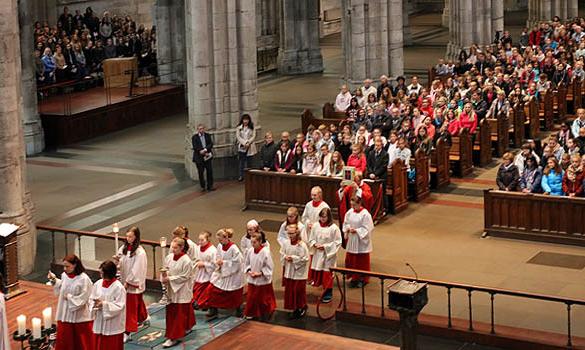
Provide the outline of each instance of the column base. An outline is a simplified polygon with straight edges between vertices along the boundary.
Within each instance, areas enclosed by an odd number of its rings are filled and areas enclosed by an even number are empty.
[[[26,155],[29,156],[35,155],[42,152],[45,146],[44,131],[41,125],[40,126],[40,119],[38,123],[32,123],[24,125],[24,138],[26,150]]]
[[[323,61],[320,48],[315,50],[308,50],[294,51],[290,50],[284,51],[280,50],[278,57],[278,74],[288,75],[307,74],[312,73],[323,72],[324,68]]]

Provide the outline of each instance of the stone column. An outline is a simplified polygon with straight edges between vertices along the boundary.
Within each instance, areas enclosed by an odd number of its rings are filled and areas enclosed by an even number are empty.
[[[27,155],[33,155],[42,152],[44,148],[44,134],[40,117],[38,112],[37,91],[34,63],[34,42],[33,26],[36,19],[36,14],[33,7],[33,0],[19,0],[18,3],[20,29],[21,27],[20,38],[22,77],[22,114],[24,133],[24,137]]]
[[[237,176],[238,167],[234,160],[235,129],[241,114],[247,113],[251,115],[256,127],[257,135],[261,135],[259,125],[257,96],[256,27],[255,0],[200,0],[202,1],[186,1],[187,61],[189,120],[187,127],[185,158],[186,169],[192,178],[197,179],[196,167],[192,162],[191,138],[198,124],[205,125],[214,138],[214,172],[216,178]]]
[[[185,7],[184,0],[155,0],[153,19],[157,29],[156,33],[157,37],[157,62],[159,78],[159,82],[164,84],[173,83],[180,83],[185,81],[185,66],[186,62],[185,53]]]
[[[473,43],[482,46],[490,44],[493,38],[492,21],[492,13],[491,2],[468,0],[450,0],[450,6],[451,19],[450,28],[450,41],[447,47],[446,59],[457,60],[460,51],[463,49],[467,50]]]
[[[578,17],[578,0],[568,0],[567,9],[568,13],[567,14],[569,18],[573,18]]]
[[[494,36],[496,32],[504,32],[504,0],[492,0],[491,9],[492,32],[493,32]]]
[[[409,16],[400,16],[399,7],[403,5],[402,0],[388,0],[388,12],[387,16],[388,26],[388,36],[389,66],[389,74],[393,77],[397,77],[404,74],[404,57],[403,50],[406,32],[404,31],[404,27],[401,19],[407,20]],[[408,27],[408,33],[410,33],[410,27]]]
[[[280,74],[303,74],[323,71],[324,67],[319,40],[319,0],[281,0],[282,17],[280,35],[280,43],[278,59],[278,70]]]
[[[442,15],[442,26],[448,28],[449,28],[450,18],[450,4],[451,0],[445,0],[445,3]]]
[[[403,36],[403,42],[405,46],[409,46],[413,44],[412,34],[409,21],[409,15],[413,7],[411,0],[403,0],[402,7],[402,14]],[[400,17],[395,15],[396,16],[391,19],[392,21]],[[396,13],[393,8],[392,12]]]
[[[25,173],[25,151],[24,136],[22,130],[22,89],[18,15],[17,0],[4,0],[0,10],[0,15],[3,19],[0,23],[0,55],[3,61],[0,67],[0,88],[3,92],[0,96],[0,191],[0,222],[10,222],[21,226],[18,232],[18,249],[19,273],[23,275],[32,272],[36,251],[36,231],[30,217],[32,210],[25,207],[26,178]]]

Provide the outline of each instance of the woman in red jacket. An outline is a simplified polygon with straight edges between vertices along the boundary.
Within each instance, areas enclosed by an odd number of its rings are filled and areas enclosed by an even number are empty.
[[[477,130],[478,120],[477,116],[473,108],[472,104],[468,102],[464,106],[463,110],[459,117],[460,128],[468,128],[471,135],[475,134]]]
[[[366,161],[366,157],[363,151],[362,144],[357,143],[352,146],[352,153],[349,157],[346,165],[348,166],[355,167],[357,172],[366,173],[366,167],[367,163]]]

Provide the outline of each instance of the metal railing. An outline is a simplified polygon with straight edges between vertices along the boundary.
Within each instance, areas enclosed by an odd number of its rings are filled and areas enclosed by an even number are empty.
[[[343,268],[331,268],[332,272],[341,274],[343,276],[342,293],[342,299],[343,311],[347,311],[346,282],[347,278],[346,275],[355,275],[366,276],[379,279],[380,283],[380,295],[381,317],[385,317],[385,298],[386,300],[385,285],[385,281],[396,281],[400,279],[422,283],[426,283],[430,286],[441,287],[446,289],[447,299],[447,328],[453,328],[452,317],[452,290],[461,290],[467,292],[468,310],[468,331],[474,331],[472,297],[474,293],[485,293],[489,295],[490,299],[490,334],[496,334],[495,313],[495,299],[496,295],[514,297],[533,300],[552,302],[566,305],[567,311],[567,347],[572,347],[572,326],[571,315],[572,307],[576,305],[585,306],[585,300],[518,291],[465,284],[426,279],[416,278],[405,276],[358,270]],[[361,286],[361,313],[366,315],[365,286]]]

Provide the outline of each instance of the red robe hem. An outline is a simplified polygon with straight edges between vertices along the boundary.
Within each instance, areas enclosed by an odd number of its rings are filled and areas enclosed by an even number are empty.
[[[306,288],[307,280],[296,280],[287,278],[283,278],[284,290],[284,308],[288,310],[294,310],[304,308],[307,306],[306,295]]]
[[[246,306],[244,312],[245,316],[258,318],[262,317],[269,316],[273,313],[276,307],[276,301],[272,283],[269,284],[261,285],[248,284]]]
[[[182,339],[186,335],[186,331],[190,330],[196,323],[194,311],[191,303],[171,303],[166,306],[166,329],[165,336],[167,339],[176,340]]]

